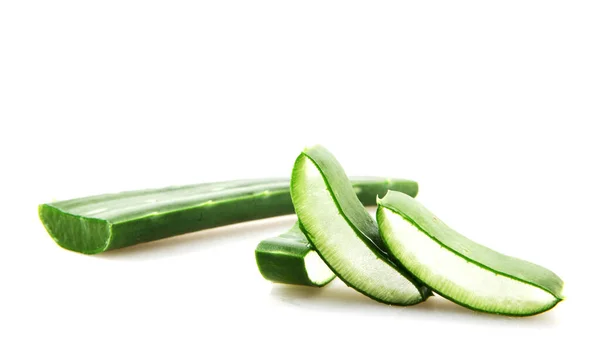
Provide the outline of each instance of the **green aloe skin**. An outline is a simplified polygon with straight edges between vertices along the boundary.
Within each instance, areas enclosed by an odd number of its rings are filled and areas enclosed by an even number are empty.
[[[399,192],[390,191],[384,198],[378,201],[377,219],[382,236],[389,252],[416,277],[437,293],[461,305],[478,311],[515,316],[526,316],[540,313],[552,308],[563,299],[562,292],[563,282],[555,273],[541,266],[496,252],[463,236],[449,227],[416,200]]]
[[[289,231],[279,236],[266,239],[260,242],[255,251],[257,265],[264,278],[273,282],[280,283],[313,286],[323,286],[331,281],[336,276],[323,262],[308,241],[297,222]],[[398,179],[374,178],[352,178],[352,187],[360,202],[365,206],[371,206],[376,205],[377,196],[382,196],[389,190],[399,191],[414,197],[418,192],[418,184],[413,181]]]

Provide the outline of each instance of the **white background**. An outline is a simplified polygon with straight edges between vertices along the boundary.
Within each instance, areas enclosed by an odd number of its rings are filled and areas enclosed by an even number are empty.
[[[231,346],[252,349],[401,349],[431,347],[474,349],[597,347],[598,288],[599,128],[595,125],[600,116],[600,11],[596,1],[411,2],[327,1],[118,1],[3,1],[0,5],[0,138],[1,148],[0,349],[127,350],[224,349]],[[49,238],[36,216],[38,203],[115,191],[240,178],[289,176],[294,159],[303,147],[321,142],[337,156],[349,175],[375,175],[410,178],[421,182],[420,201],[460,232],[499,251],[544,265],[564,278],[566,300],[549,312],[530,318],[510,318],[475,313],[436,297],[411,308],[391,307],[371,301],[337,281],[323,290],[274,285],[261,278],[254,264],[254,247],[261,239],[281,233],[294,222],[292,216],[201,232],[96,256],[85,256],[61,249]]]

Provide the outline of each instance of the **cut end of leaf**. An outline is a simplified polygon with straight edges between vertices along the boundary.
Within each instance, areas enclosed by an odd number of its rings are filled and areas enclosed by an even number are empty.
[[[41,204],[38,209],[40,219],[47,231],[55,242],[60,246],[68,250],[86,254],[95,254],[105,251],[110,241],[111,228],[108,222],[99,219],[82,217],[63,212],[49,204]]]
[[[305,268],[309,279],[317,286],[322,286],[328,283],[335,278],[335,274],[331,270],[323,261],[315,251],[311,250],[305,257],[304,260]]]
[[[378,206],[381,202],[381,200],[387,196],[390,190],[387,190],[385,195],[383,197],[379,197],[379,195],[377,195],[376,199],[376,203]]]

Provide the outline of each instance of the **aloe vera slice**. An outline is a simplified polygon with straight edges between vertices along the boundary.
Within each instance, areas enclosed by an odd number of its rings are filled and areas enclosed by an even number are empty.
[[[266,179],[262,180],[243,180],[134,191],[88,197],[39,205],[39,216],[46,229],[57,244],[66,249],[87,254],[93,254],[177,235],[220,226],[293,213],[289,189],[289,181],[285,179]]]
[[[429,289],[420,284],[404,270],[393,262],[383,250],[376,223],[363,206],[354,192],[351,184],[338,161],[323,146],[316,146],[303,151],[296,160],[292,174],[291,188],[292,200],[299,219],[304,227],[307,238],[322,259],[337,276],[349,286],[375,300],[389,304],[409,305],[421,302],[429,296]]]
[[[399,192],[390,191],[384,198],[378,201],[377,219],[382,236],[389,250],[411,273],[437,293],[461,305],[476,310],[493,313],[518,316],[526,316],[543,312],[553,307],[564,298],[561,296],[563,282],[556,274],[545,268],[535,264],[499,253],[472,241],[450,228],[416,200]]]
[[[335,278],[335,275],[319,257],[312,247],[299,227],[299,223],[297,221],[292,228],[287,232],[279,236],[266,239],[260,242],[255,251],[255,256],[259,270],[265,279],[278,283],[302,285],[319,287],[325,285]]]
[[[278,283],[312,286],[320,287],[330,282],[336,276],[315,252],[296,222],[290,230],[282,235],[266,239],[260,242],[255,251],[256,260],[258,268],[265,279]],[[419,185],[413,181],[398,179],[375,178],[365,177],[363,178],[351,178],[354,191],[363,205],[368,206],[376,205],[377,196],[382,196],[389,190],[401,191],[413,197],[417,195]]]

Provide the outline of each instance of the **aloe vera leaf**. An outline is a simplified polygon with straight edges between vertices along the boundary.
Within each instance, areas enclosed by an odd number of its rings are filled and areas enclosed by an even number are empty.
[[[337,276],[349,286],[373,299],[387,304],[410,305],[424,301],[430,294],[429,289],[421,284],[405,270],[390,259],[383,249],[377,225],[356,196],[349,180],[340,164],[330,152],[320,145],[305,150],[297,157],[292,174],[291,189],[292,199],[298,218],[304,227],[307,238],[322,259]]]
[[[243,180],[134,191],[88,197],[39,205],[39,216],[46,229],[57,244],[64,248],[81,253],[93,254],[200,230],[253,220],[294,213],[289,191],[289,181],[285,179],[266,179],[264,180]]]
[[[279,236],[266,239],[260,242],[255,251],[256,262],[260,272],[265,279],[278,283],[302,285],[319,287],[325,285],[335,278],[335,274],[327,267],[312,248],[296,222],[292,228],[287,232]]]
[[[507,315],[522,316],[532,315],[543,312],[553,307],[563,299],[562,294],[563,282],[555,273],[541,266],[496,252],[465,237],[449,227],[415,199],[399,192],[390,191],[387,195],[378,201],[377,219],[383,239],[388,249],[411,273],[437,293],[457,303],[474,310]]]

